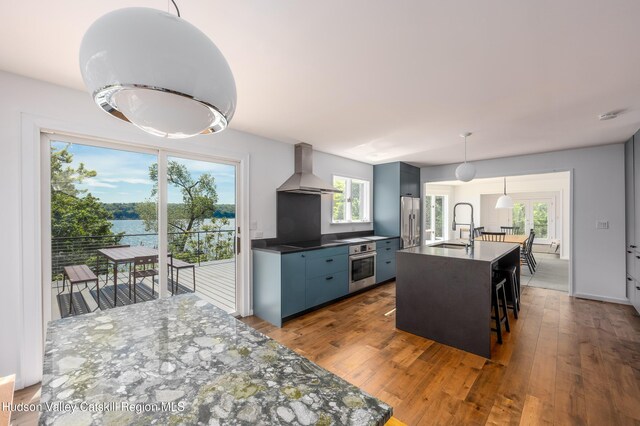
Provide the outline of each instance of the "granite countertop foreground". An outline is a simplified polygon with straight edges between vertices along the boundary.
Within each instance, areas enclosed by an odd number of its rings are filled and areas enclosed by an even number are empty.
[[[49,324],[45,351],[41,401],[44,407],[39,424],[84,424],[231,425],[383,425],[391,416],[392,408],[192,294],[187,294],[55,321]],[[46,410],[53,404],[68,411]]]

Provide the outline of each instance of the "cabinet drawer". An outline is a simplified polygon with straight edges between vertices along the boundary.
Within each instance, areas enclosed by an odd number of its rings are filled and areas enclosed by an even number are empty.
[[[640,313],[640,282],[639,282],[635,280],[633,282],[633,287],[634,287],[632,295],[632,299],[630,300],[632,304],[635,308],[638,313]]]
[[[395,258],[396,253],[398,249],[394,247],[383,247],[376,250],[378,257],[378,259],[390,259]]]
[[[636,257],[636,253],[633,248],[627,247],[626,250],[626,270],[627,274],[635,278],[636,276],[636,263],[637,259]]]
[[[323,257],[334,256],[342,254],[347,255],[349,250],[347,245],[343,246],[311,250],[303,252],[307,259],[313,259]]]
[[[306,280],[306,307],[310,308],[318,305],[338,298],[347,295],[349,291],[347,270],[314,278]]]
[[[395,257],[389,258],[381,258],[379,257],[376,264],[377,269],[376,272],[376,282],[379,283],[394,278],[396,275],[396,261]]]
[[[376,242],[376,249],[379,250],[391,247],[393,249],[398,250],[400,246],[400,242],[399,238],[391,238],[393,239],[389,239]]]
[[[307,279],[347,270],[348,268],[348,255],[334,255],[336,256],[331,256],[312,259],[308,259],[306,265],[306,275]]]
[[[640,271],[640,252],[636,251],[634,251],[632,255],[630,267],[627,265],[628,272],[634,279],[638,280],[638,274]]]

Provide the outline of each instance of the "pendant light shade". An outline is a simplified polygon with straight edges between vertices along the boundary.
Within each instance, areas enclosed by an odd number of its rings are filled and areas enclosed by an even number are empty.
[[[474,165],[470,163],[467,163],[467,158],[466,138],[472,134],[467,131],[459,136],[464,138],[465,151],[464,163],[460,164],[456,169],[455,174],[457,179],[464,182],[469,182],[475,177],[476,173],[476,169]]]
[[[224,56],[205,34],[182,18],[159,10],[147,8],[125,8],[108,13],[93,23],[84,35],[80,49],[80,67],[85,84],[98,106],[111,115],[132,124],[153,135],[171,138],[183,138],[222,131],[232,119],[236,105],[236,86],[231,70]]]
[[[495,208],[498,209],[513,209],[514,205],[513,199],[506,193],[506,176],[504,179],[504,190],[503,195],[498,198]]]
[[[459,165],[456,169],[455,174],[457,179],[464,182],[472,181],[476,174],[476,170],[474,165],[466,162]]]

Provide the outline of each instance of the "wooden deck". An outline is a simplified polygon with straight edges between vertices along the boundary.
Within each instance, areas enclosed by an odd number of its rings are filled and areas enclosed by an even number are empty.
[[[229,312],[236,312],[236,276],[235,261],[231,260],[204,263],[195,267],[196,292],[200,297]],[[79,285],[74,288],[74,314],[80,314],[96,310],[98,306],[95,295],[96,293],[93,285],[87,286]],[[51,308],[52,320],[58,319],[65,316],[69,301],[69,283],[59,297],[58,292],[62,287],[62,281],[53,282],[51,301]],[[100,301],[100,309],[109,309],[113,303],[113,276],[109,275],[109,280],[105,287],[106,275],[99,275],[101,292]],[[118,274],[118,306],[133,303],[129,298],[127,289],[128,277],[126,272]],[[184,269],[179,272],[178,282],[179,286],[178,295],[193,290],[193,277],[191,269]],[[151,300],[151,282],[148,277],[140,289],[137,302]],[[158,297],[158,284],[156,280],[155,289],[155,298]],[[61,315],[61,302],[65,313]]]

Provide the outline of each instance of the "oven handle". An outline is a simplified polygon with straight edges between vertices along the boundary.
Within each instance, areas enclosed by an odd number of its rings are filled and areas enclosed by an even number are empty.
[[[358,260],[363,259],[369,257],[374,257],[374,259],[377,255],[377,253],[375,252],[368,252],[370,253],[366,253],[358,255],[353,255],[349,256],[349,259],[352,260]]]

